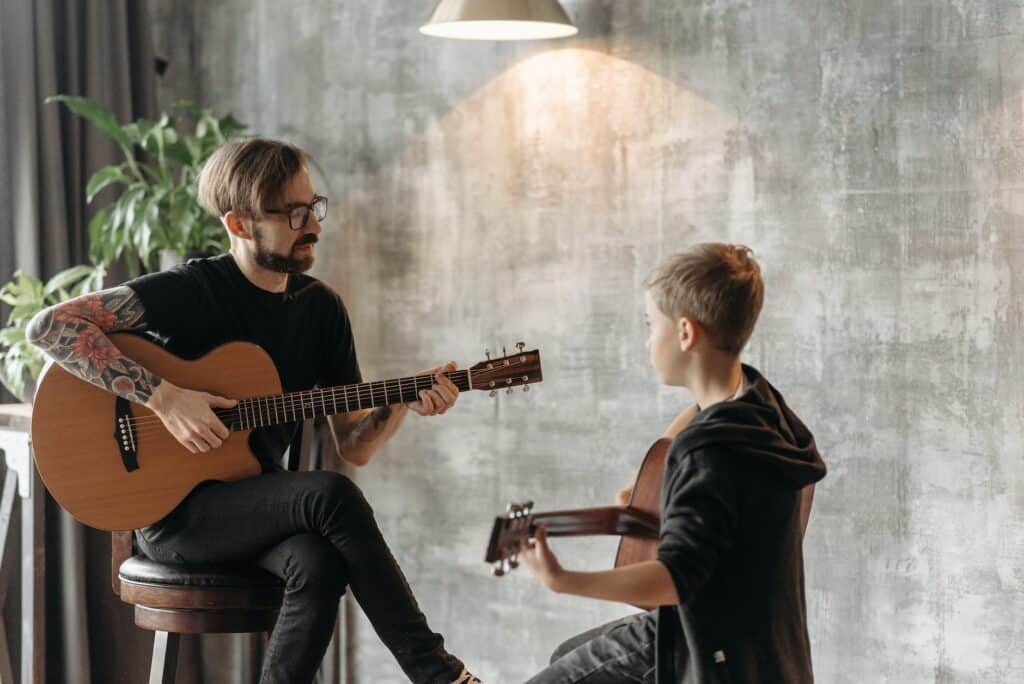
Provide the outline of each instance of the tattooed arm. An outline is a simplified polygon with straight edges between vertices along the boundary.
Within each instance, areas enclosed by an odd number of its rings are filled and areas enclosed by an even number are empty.
[[[421,415],[439,415],[445,413],[456,401],[459,393],[457,387],[443,372],[455,370],[455,364],[450,362],[440,368],[434,369],[436,383],[428,390],[420,390],[419,395],[420,399],[414,402],[352,412],[330,416],[329,420],[340,457],[352,465],[363,466],[369,463],[380,448],[398,429],[409,409]]]
[[[206,451],[219,445],[229,432],[210,407],[232,407],[235,401],[204,393],[180,388],[161,378],[124,355],[107,337],[107,333],[144,330],[147,324],[143,305],[137,294],[130,287],[120,286],[73,299],[42,311],[31,320],[26,331],[27,339],[70,373],[130,401],[146,405],[158,415],[172,434],[191,452]]]
[[[145,328],[144,309],[136,294],[127,285],[92,294],[85,295],[42,311],[31,320],[26,331],[27,339],[72,374],[131,401],[145,404],[163,380],[125,356],[110,342],[105,333],[123,331],[137,331]]]

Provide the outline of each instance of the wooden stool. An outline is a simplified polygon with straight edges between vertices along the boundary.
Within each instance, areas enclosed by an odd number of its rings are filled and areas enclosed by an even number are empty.
[[[174,684],[181,634],[270,632],[275,623],[284,593],[284,581],[258,567],[242,564],[200,566],[196,565],[159,563],[135,552],[132,532],[112,532],[112,588],[121,600],[134,606],[134,619],[137,626],[155,632],[149,684]],[[309,453],[314,442],[312,421],[305,421],[289,448],[288,469],[294,470],[309,463]]]

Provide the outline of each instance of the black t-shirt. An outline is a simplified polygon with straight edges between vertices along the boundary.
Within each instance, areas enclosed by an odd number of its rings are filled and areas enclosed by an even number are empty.
[[[307,275],[290,275],[285,293],[273,293],[258,287],[245,277],[229,253],[212,258],[195,259],[169,270],[143,276],[125,283],[140,297],[146,313],[147,331],[169,351],[182,358],[194,359],[227,342],[245,341],[257,344],[269,354],[277,369],[284,392],[311,389],[314,385],[327,386],[362,382],[348,315],[341,298],[329,286]],[[280,469],[280,459],[298,425],[291,423],[254,429],[249,444],[259,459],[264,472]]]

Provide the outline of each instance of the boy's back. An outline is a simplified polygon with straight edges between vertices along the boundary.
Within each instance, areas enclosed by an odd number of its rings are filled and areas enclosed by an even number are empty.
[[[754,368],[743,366],[745,389],[738,398],[715,404],[699,414],[673,441],[666,468],[659,560],[669,569],[683,603],[659,609],[658,642],[659,681],[702,682],[812,682],[803,585],[801,489],[823,478],[826,471],[810,433],[778,393]]]

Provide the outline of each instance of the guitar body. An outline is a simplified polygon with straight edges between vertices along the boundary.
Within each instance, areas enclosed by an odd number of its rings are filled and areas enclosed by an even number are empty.
[[[660,438],[647,451],[635,482],[629,506],[660,518],[660,500],[666,459],[671,441],[666,438]],[[633,536],[623,536],[620,540],[614,564],[616,568],[641,562],[657,559],[658,540]]]
[[[250,430],[233,431],[217,450],[192,454],[174,438],[152,412],[140,404],[129,404],[130,415],[141,421],[137,430],[137,469],[128,470],[120,455],[117,434],[116,396],[69,373],[52,363],[41,378],[34,402],[31,437],[37,469],[48,490],[65,510],[85,525],[105,530],[129,530],[152,524],[168,514],[203,480],[234,480],[257,475],[262,471],[248,444]],[[257,345],[241,342],[228,343],[195,360],[182,360],[142,337],[116,333],[109,338],[124,355],[177,386],[233,398],[269,395],[282,392],[278,373],[270,357]]]

